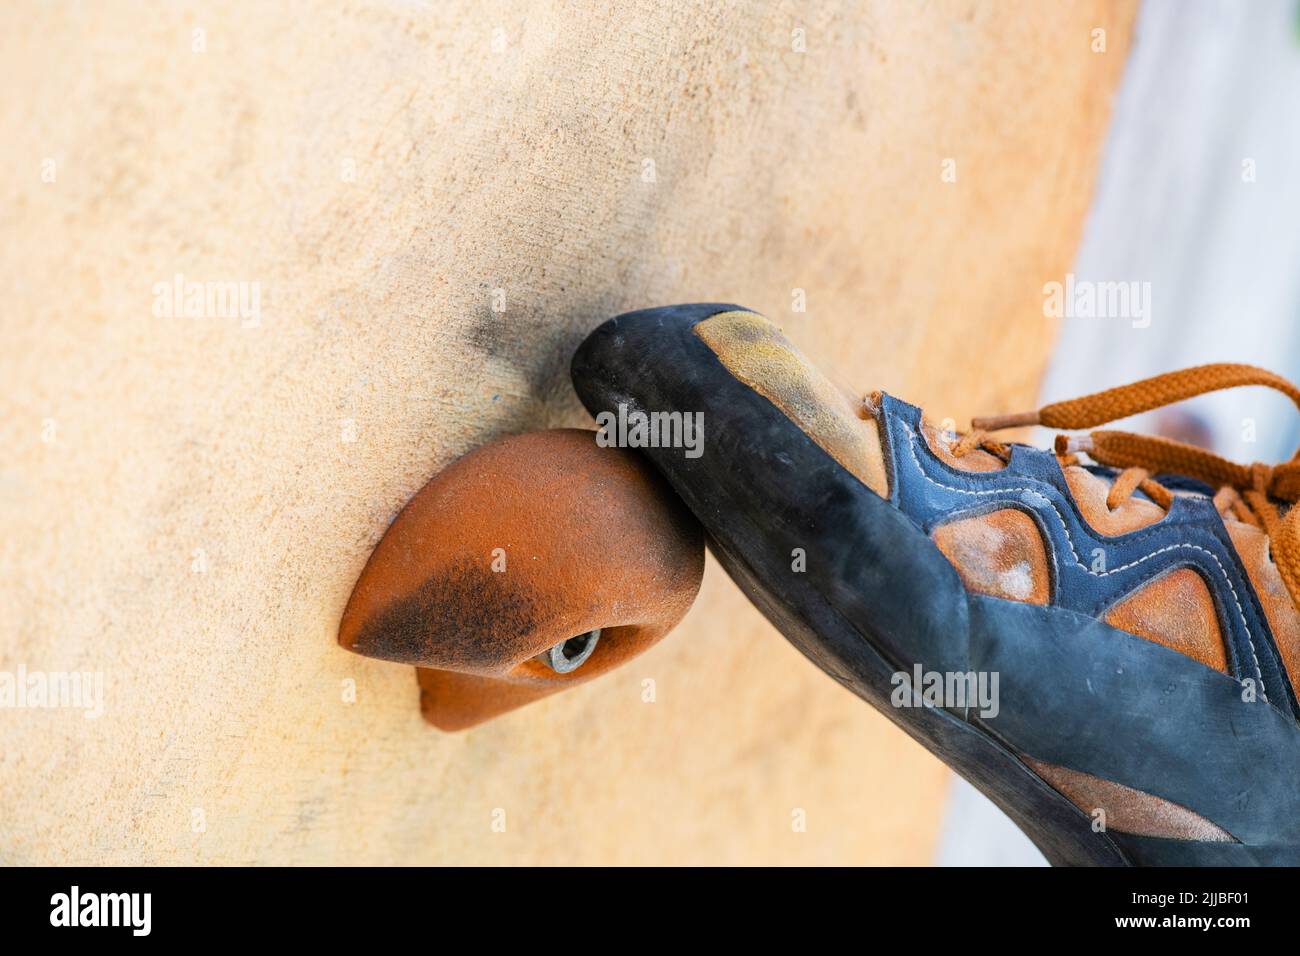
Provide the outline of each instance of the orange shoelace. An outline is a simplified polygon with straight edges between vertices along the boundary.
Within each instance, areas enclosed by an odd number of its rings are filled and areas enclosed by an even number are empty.
[[[1288,461],[1277,465],[1235,463],[1197,446],[1161,437],[1105,429],[1082,436],[1058,435],[1054,448],[1063,467],[1077,463],[1077,453],[1084,453],[1101,465],[1122,469],[1112,486],[1106,503],[1113,510],[1139,490],[1168,511],[1174,494],[1150,476],[1159,473],[1179,474],[1198,479],[1218,490],[1213,499],[1218,510],[1263,530],[1269,537],[1273,559],[1294,603],[1300,608],[1300,508],[1279,508],[1300,501],[1300,450]],[[1049,404],[1037,411],[972,419],[972,430],[952,445],[953,455],[961,456],[978,447],[1007,460],[1010,446],[991,439],[988,433],[1007,428],[1034,425],[1073,430],[1088,429],[1210,392],[1244,386],[1265,386],[1285,394],[1300,410],[1300,389],[1285,379],[1264,369],[1242,364],[1221,363],[1188,368],[1071,400]]]

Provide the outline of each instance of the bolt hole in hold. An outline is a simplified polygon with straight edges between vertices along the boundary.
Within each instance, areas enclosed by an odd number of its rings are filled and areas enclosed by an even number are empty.
[[[569,673],[579,668],[593,653],[601,634],[601,629],[595,629],[565,640],[555,645],[539,656],[539,659],[557,673]]]

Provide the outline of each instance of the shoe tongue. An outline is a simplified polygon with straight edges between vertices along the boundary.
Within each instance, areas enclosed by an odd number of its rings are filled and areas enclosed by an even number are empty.
[[[1216,492],[1214,488],[1204,481],[1188,476],[1176,474],[1162,473],[1153,476],[1155,480],[1173,492],[1180,492],[1200,494],[1212,498]]]
[[[1107,499],[1117,474],[1114,470],[1095,466],[1069,465],[1063,470],[1071,493],[1084,518],[1093,529],[1105,535],[1123,535],[1152,525],[1163,519],[1165,511],[1140,492],[1130,496],[1115,508],[1110,508]]]
[[[945,431],[924,417],[921,422],[922,433],[930,449],[948,465],[959,470],[975,472],[987,472],[998,471],[1005,467],[1005,463],[996,456],[980,448],[975,448],[960,457],[953,454],[951,447],[956,438],[949,432]]]
[[[1180,494],[1195,494],[1210,498],[1214,497],[1216,489],[1200,479],[1175,473],[1159,473],[1151,476],[1154,480],[1172,492]],[[1090,464],[1077,466],[1112,485],[1121,471],[1121,469]],[[1147,501],[1152,499],[1140,490],[1134,491],[1134,496]]]

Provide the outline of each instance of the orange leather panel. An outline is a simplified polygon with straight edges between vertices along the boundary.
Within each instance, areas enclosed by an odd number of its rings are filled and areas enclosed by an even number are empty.
[[[1091,816],[1099,809],[1105,811],[1105,828],[1126,833],[1163,838],[1223,842],[1235,842],[1229,833],[1195,812],[1165,799],[1078,771],[1025,758],[1027,765],[1085,813]]]
[[[1050,581],[1046,552],[1041,534],[1034,520],[1023,512],[1008,508],[975,517],[960,519],[940,526],[931,534],[935,543],[957,570],[967,588],[978,593],[1040,605],[1048,604]]]
[[[1224,524],[1259,597],[1289,677],[1294,685],[1300,685],[1300,613],[1295,606],[1276,566],[1270,556],[1268,538],[1262,531],[1236,520],[1228,519]]]
[[[1223,673],[1228,672],[1227,657],[1214,603],[1208,587],[1198,572],[1188,568],[1180,568],[1158,578],[1132,593],[1110,609],[1104,619],[1107,624],[1178,651]]]

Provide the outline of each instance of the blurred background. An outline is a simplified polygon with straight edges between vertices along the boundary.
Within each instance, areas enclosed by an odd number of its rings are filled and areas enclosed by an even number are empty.
[[[1066,399],[1169,370],[1210,362],[1234,361],[1261,365],[1294,380],[1300,378],[1300,181],[1293,173],[1300,165],[1300,5],[1294,0],[1146,0],[1140,9],[1132,49],[1116,101],[1097,188],[1073,272],[1076,282],[1149,282],[1149,314],[1138,317],[1062,317],[1059,340],[1042,387],[1042,403]],[[1192,438],[1235,460],[1272,462],[1292,456],[1300,439],[1300,418],[1284,397],[1257,388],[1200,397],[1142,422],[1144,428]],[[945,865],[1046,864],[1039,853],[995,806],[965,782],[955,778],[937,852],[938,862]]]

